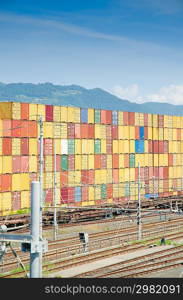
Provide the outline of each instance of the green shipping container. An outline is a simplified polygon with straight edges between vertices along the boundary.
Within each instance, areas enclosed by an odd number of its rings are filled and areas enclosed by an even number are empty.
[[[130,194],[130,187],[128,182],[126,183],[125,184],[125,196],[129,196]]]
[[[130,154],[130,167],[135,167],[135,154]]]
[[[74,139],[69,139],[68,142],[68,154],[74,154],[75,152],[75,143]]]
[[[68,156],[66,155],[62,155],[61,158],[61,168],[63,171],[67,171],[68,169]]]
[[[95,110],[95,123],[100,123],[101,121],[100,114],[100,110]]]
[[[99,140],[95,140],[94,148],[95,154],[100,154],[101,152],[101,141]]]
[[[103,184],[101,186],[101,195],[102,199],[106,198],[107,196],[107,191],[106,186],[107,185]]]

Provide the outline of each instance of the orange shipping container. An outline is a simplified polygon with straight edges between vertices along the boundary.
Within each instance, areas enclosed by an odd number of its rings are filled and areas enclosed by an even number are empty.
[[[21,103],[21,119],[24,120],[28,120],[29,118],[29,104],[27,103]]]

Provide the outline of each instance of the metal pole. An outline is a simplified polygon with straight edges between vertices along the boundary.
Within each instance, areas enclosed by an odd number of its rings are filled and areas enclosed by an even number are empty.
[[[40,182],[36,181],[33,181],[31,184],[31,231],[32,239],[37,242],[39,241],[40,231]],[[39,278],[40,276],[40,253],[30,253],[30,277],[33,278]]]
[[[57,215],[56,200],[56,189],[57,185],[56,172],[56,144],[54,139],[54,238],[56,241],[57,237]]]
[[[40,239],[42,239],[42,211],[44,203],[43,202],[43,161],[44,157],[43,156],[43,120],[41,115],[39,119],[40,131],[40,170],[39,174],[40,188]],[[42,254],[41,252],[40,259],[40,277],[42,277]]]
[[[141,186],[140,175],[140,165],[138,162],[138,198],[137,213],[137,218],[138,234],[138,240],[141,240],[142,236],[141,215],[141,198],[140,191],[141,187],[140,184]]]

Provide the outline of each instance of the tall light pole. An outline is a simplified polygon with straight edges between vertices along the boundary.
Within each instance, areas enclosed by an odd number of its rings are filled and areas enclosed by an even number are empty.
[[[43,201],[43,165],[44,161],[43,150],[43,119],[41,115],[38,122],[39,123],[40,131],[39,141],[40,145],[40,162],[39,166],[40,168],[39,173],[40,191],[40,230],[39,235],[40,233],[40,239],[42,239],[42,217]],[[42,252],[40,255],[40,277],[42,277]]]
[[[56,170],[56,143],[54,138],[54,238],[56,241],[57,237],[57,212],[56,203],[57,205],[56,200],[56,189],[57,185]]]
[[[141,215],[141,187],[140,172],[140,165],[138,162],[138,197],[137,212],[137,218],[138,234],[138,240],[141,240],[142,238],[142,230]]]

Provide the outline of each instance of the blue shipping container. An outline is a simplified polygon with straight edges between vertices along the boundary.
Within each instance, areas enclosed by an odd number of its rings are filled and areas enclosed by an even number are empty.
[[[118,123],[118,115],[117,111],[112,111],[112,124],[117,125]]]
[[[135,152],[138,153],[144,153],[144,140],[135,140]]]
[[[158,194],[145,194],[145,198],[157,198],[158,196]]]
[[[81,111],[81,122],[83,123],[87,123],[88,121],[88,109],[82,108]]]
[[[75,187],[75,200],[76,202],[80,202],[81,200],[81,187]]]
[[[140,139],[144,139],[144,127],[139,127],[140,130],[139,131]]]

